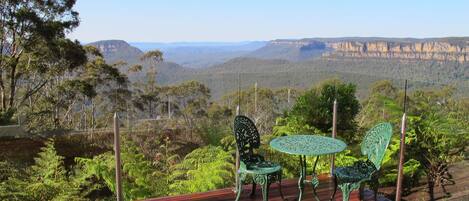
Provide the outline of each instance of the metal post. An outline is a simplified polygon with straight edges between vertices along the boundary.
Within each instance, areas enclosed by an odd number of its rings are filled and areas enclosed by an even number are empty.
[[[289,87],[287,94],[287,103],[290,103],[291,91],[291,90]]]
[[[238,186],[239,181],[239,177],[237,173],[237,172],[239,169],[240,163],[240,159],[239,152],[237,146],[236,147],[235,165],[235,190],[233,191],[237,192],[239,188],[239,184]],[[241,102],[240,93],[240,75],[238,72],[238,103],[236,109],[236,115],[240,115],[240,100]]]
[[[240,157],[239,153],[238,146],[236,146],[235,167],[235,183],[236,181],[235,186],[235,190],[233,191],[237,192],[239,188],[239,178],[238,173],[237,175],[240,165]],[[236,115],[239,115],[239,104],[237,107]]]
[[[404,155],[405,153],[405,145],[406,125],[406,112],[407,92],[407,80],[405,80],[404,102],[403,111],[404,109],[404,111],[401,122],[401,126],[400,147],[399,159],[398,170],[398,175],[396,191],[396,201],[400,201],[401,200],[402,192],[402,184],[404,175],[403,174]]]
[[[237,76],[238,76],[237,80],[238,78],[238,102],[236,110],[237,115],[240,115],[241,113],[240,109],[241,101],[241,86],[240,75],[239,72]]]
[[[337,134],[337,130],[336,126],[337,120],[337,100],[334,100],[333,105],[333,114],[332,131],[332,138],[336,138]],[[332,177],[334,175],[335,163],[335,155],[332,155],[331,160],[331,162],[330,173]]]
[[[114,113],[114,139],[115,159],[115,166],[116,172],[115,170],[116,176],[115,174],[116,180],[116,191],[117,201],[123,201],[122,189],[121,172],[121,168],[120,149],[120,144],[119,125],[119,119],[117,113]]]
[[[402,117],[401,132],[400,149],[399,158],[398,175],[396,193],[396,201],[401,200],[402,189],[403,173],[403,168],[405,149],[405,144],[406,124],[406,114],[404,113]]]

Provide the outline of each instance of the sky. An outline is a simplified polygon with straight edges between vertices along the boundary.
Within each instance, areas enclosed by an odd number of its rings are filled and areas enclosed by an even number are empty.
[[[469,0],[392,0],[387,1],[381,0],[77,0],[75,10],[79,12],[81,23],[68,37],[84,42],[91,42],[99,40],[120,39],[130,42],[214,42],[261,41],[277,39],[293,39],[319,37],[336,37],[355,36],[368,37],[372,36],[381,37],[413,37],[417,38],[459,36],[469,36]]]

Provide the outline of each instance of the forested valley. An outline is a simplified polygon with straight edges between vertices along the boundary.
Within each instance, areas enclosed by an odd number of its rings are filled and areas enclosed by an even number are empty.
[[[261,64],[256,71],[226,72],[228,68],[217,66],[205,71],[164,81],[159,80],[161,68],[165,60],[164,52],[157,50],[147,51],[132,62],[106,60],[99,48],[71,40],[65,36],[80,25],[79,16],[74,9],[75,0],[33,1],[0,0],[0,152],[0,200],[115,200],[115,164],[113,150],[113,115],[117,114],[121,133],[123,184],[125,201],[206,191],[233,186],[235,173],[235,140],[233,134],[233,120],[238,111],[254,120],[262,138],[261,153],[271,160],[283,164],[285,178],[296,177],[298,158],[274,151],[268,145],[273,138],[298,133],[308,133],[329,136],[332,128],[332,106],[335,99],[338,103],[338,137],[348,144],[349,148],[336,156],[336,165],[349,165],[360,159],[359,144],[366,130],[379,122],[392,122],[394,134],[383,163],[383,175],[379,182],[385,186],[395,185],[397,174],[400,122],[406,95],[407,100],[408,130],[406,159],[404,167],[406,193],[422,179],[429,180],[432,188],[441,188],[451,180],[446,169],[455,163],[467,160],[467,143],[469,136],[469,98],[464,87],[467,66],[456,69],[454,74],[446,73],[445,81],[458,78],[457,84],[442,82],[409,81],[411,89],[405,94],[402,80],[410,78],[405,76],[419,67],[403,72],[402,79],[389,79],[384,76],[356,75],[353,80],[339,72],[349,70],[342,67],[332,68],[334,64],[322,59],[314,62],[323,62],[332,67],[328,73],[304,73],[306,68],[314,68],[306,62],[295,64],[303,67],[290,72],[277,72],[282,75],[296,75],[275,77],[276,72],[265,68],[270,74],[255,74],[268,64]],[[318,165],[318,171],[325,174],[329,171],[329,158],[323,158]],[[382,61],[371,60],[378,66]],[[420,66],[426,66],[427,62],[421,62]],[[361,71],[373,71],[371,67]],[[439,68],[444,68],[439,64],[433,64]],[[390,74],[391,70],[380,73]]]

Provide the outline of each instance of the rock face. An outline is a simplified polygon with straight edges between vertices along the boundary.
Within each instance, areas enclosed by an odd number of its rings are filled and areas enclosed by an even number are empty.
[[[112,63],[120,61],[126,61],[129,63],[136,63],[139,59],[142,54],[143,56],[143,52],[139,49],[130,45],[126,42],[122,40],[102,40],[104,41],[99,41],[87,44],[88,45],[94,46],[99,49],[108,62]]]
[[[143,52],[137,48],[134,47],[129,45],[128,43],[122,40],[102,40],[104,41],[99,41],[91,43],[88,45],[92,45],[98,48],[102,54],[108,55],[109,54],[114,54],[120,51],[124,50],[129,51],[135,54],[140,54]]]
[[[430,38],[426,39],[404,38],[366,38],[311,38],[296,40],[276,40],[270,41],[268,45],[260,49],[263,55],[268,55],[272,58],[279,58],[296,61],[297,60],[304,60],[319,56],[331,57],[368,58],[375,58],[407,60],[422,60],[439,61],[464,62],[469,62],[469,37],[451,38]]]
[[[372,41],[368,42],[358,41],[347,41],[327,42],[326,46],[334,50],[334,51],[323,54],[323,56],[338,56],[358,58],[380,58],[422,60],[469,62],[469,40],[464,41],[452,42],[446,40],[436,39],[434,41],[429,40],[410,42],[406,41],[402,42],[390,41]]]

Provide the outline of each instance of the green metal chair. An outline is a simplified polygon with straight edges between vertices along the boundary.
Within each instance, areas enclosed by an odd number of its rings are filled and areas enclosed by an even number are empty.
[[[253,149],[258,149],[260,145],[260,136],[254,123],[246,116],[239,115],[235,117],[234,124],[234,132],[240,159],[240,166],[236,173],[239,177],[237,185],[237,192],[236,201],[239,200],[242,190],[243,183],[246,179],[246,176],[250,175],[252,179],[252,187],[251,196],[255,196],[256,184],[260,184],[262,188],[263,200],[267,201],[270,183],[278,182],[280,194],[283,200],[283,196],[281,188],[282,170],[279,164],[267,161],[266,162],[262,156],[255,153]]]
[[[360,189],[360,198],[362,200],[364,183],[368,182],[374,193],[374,199],[377,200],[377,193],[379,184],[378,179],[380,167],[392,135],[392,127],[390,123],[379,123],[367,132],[364,139],[361,144],[361,154],[367,156],[367,161],[357,161],[352,166],[338,167],[334,172],[335,189],[332,198],[334,198],[338,185],[343,193],[343,200],[348,201],[350,194],[353,190]]]

